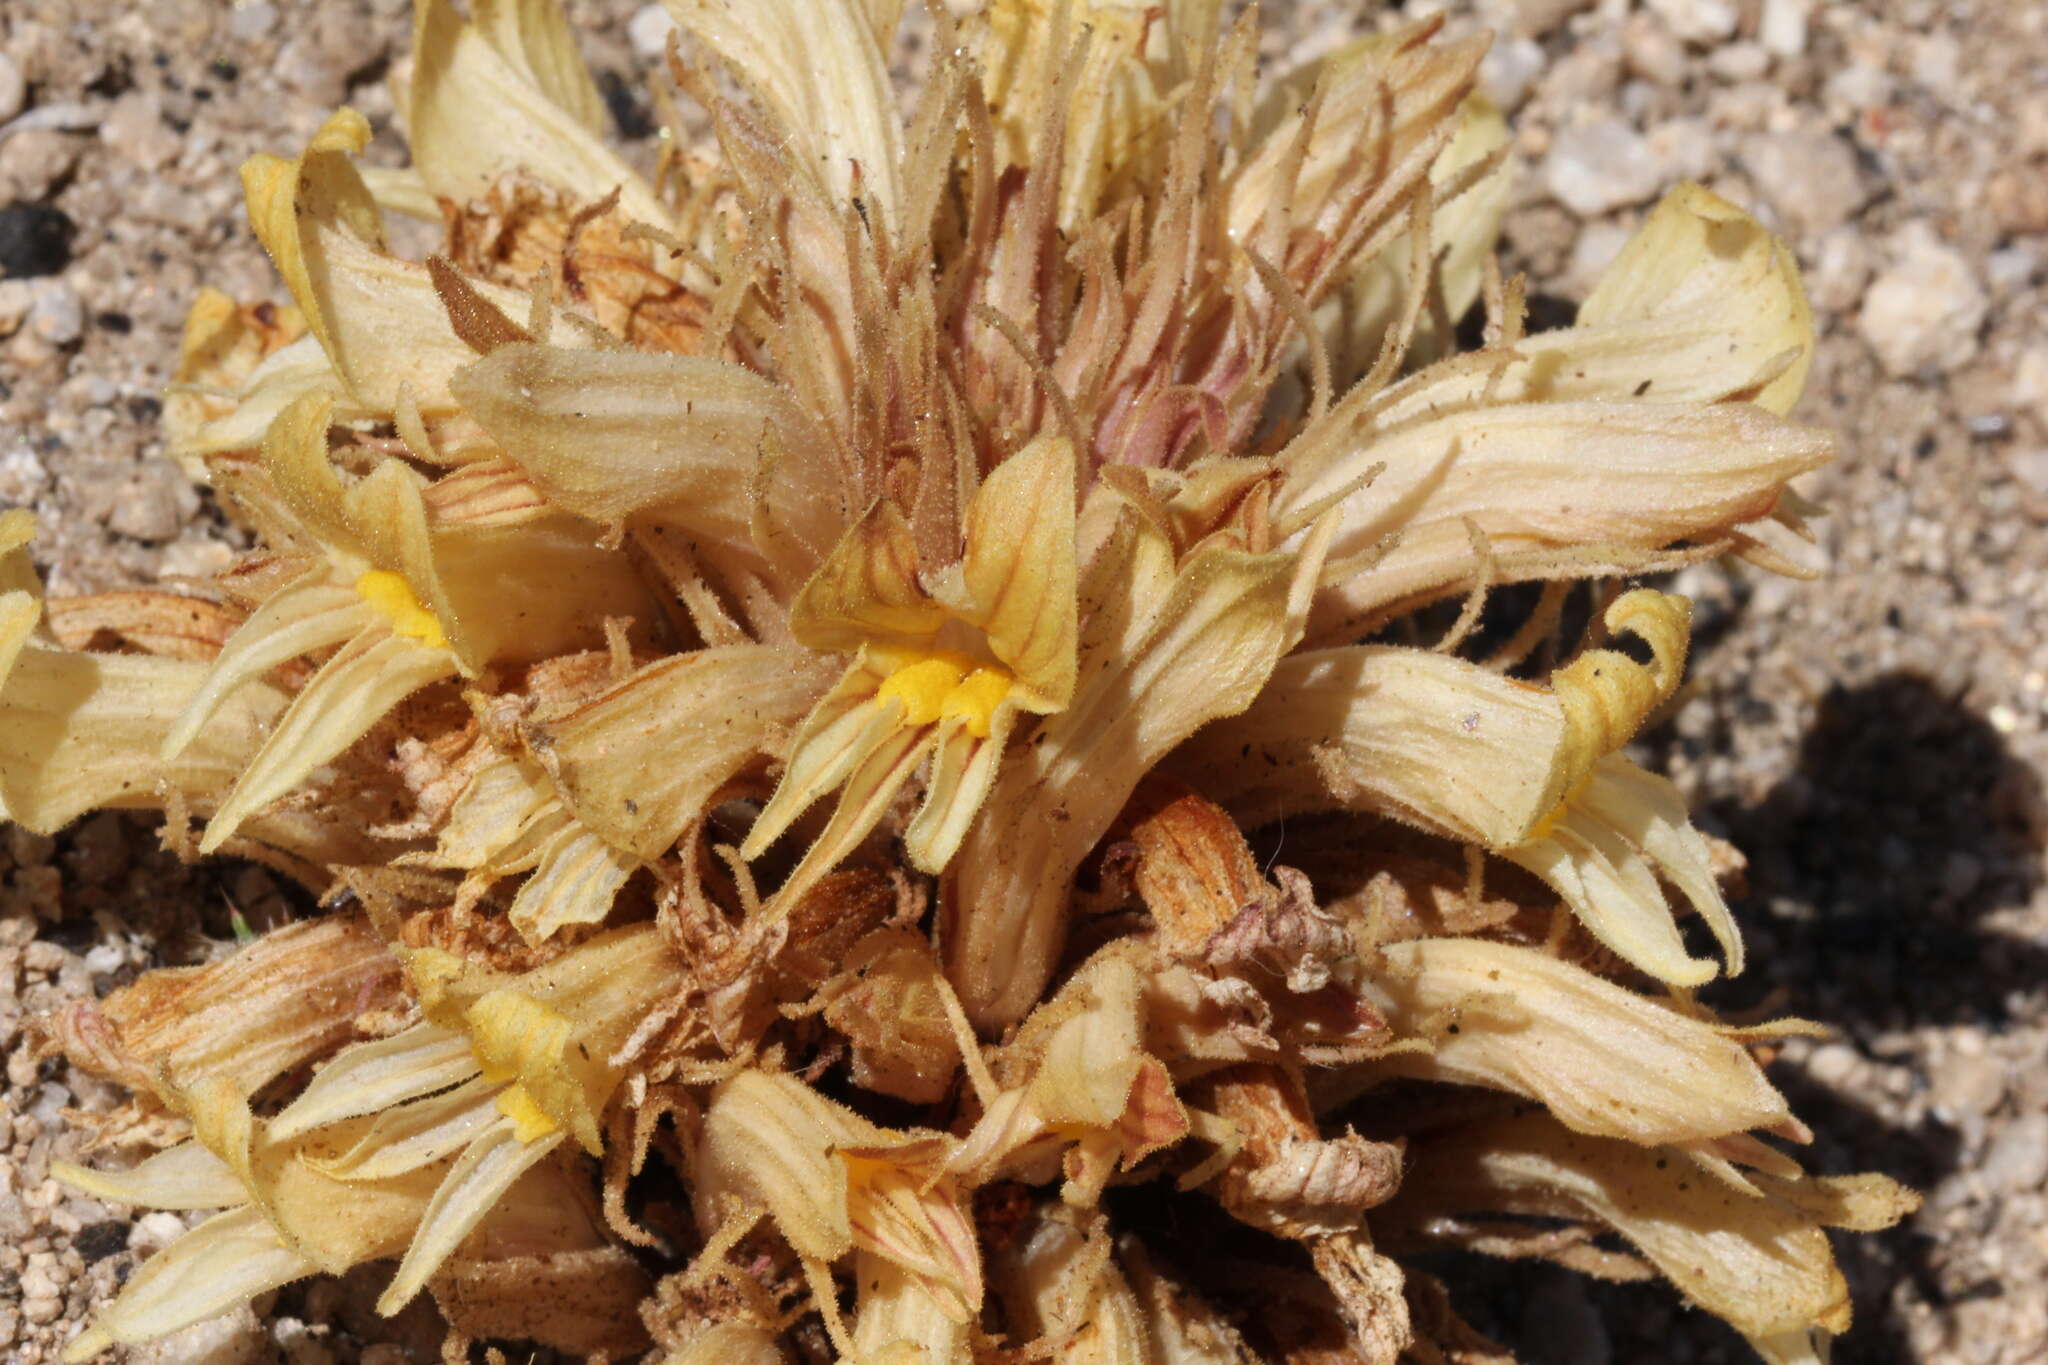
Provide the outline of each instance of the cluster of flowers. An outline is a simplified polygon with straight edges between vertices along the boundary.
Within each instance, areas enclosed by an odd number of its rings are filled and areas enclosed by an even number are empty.
[[[168,415],[173,451],[252,532],[259,548],[203,588],[43,601],[24,512],[0,517],[0,809],[43,831],[96,807],[160,809],[173,848],[259,859],[307,885],[327,910],[206,967],[161,972],[43,1024],[52,1046],[136,1091],[100,1136],[163,1148],[126,1172],[63,1171],[100,1198],[217,1213],[140,1268],[71,1354],[159,1337],[297,1278],[395,1258],[385,1312],[429,1290],[457,1334],[616,1356],[660,1344],[674,1361],[1497,1361],[1413,1255],[1452,1246],[1671,1282],[1782,1363],[1817,1360],[1849,1311],[1823,1228],[1887,1226],[1914,1200],[1882,1176],[1813,1177],[1760,1135],[1810,1137],[1757,1065],[1755,1045],[1809,1024],[1723,1024],[1691,992],[1743,957],[1718,880],[1732,860],[1622,748],[1680,684],[1690,632],[1684,600],[1622,581],[1728,553],[1792,569],[1802,528],[1788,480],[1831,457],[1830,436],[1787,419],[1812,353],[1811,319],[1786,250],[1736,207],[1684,186],[1653,211],[1568,329],[1528,335],[1522,287],[1492,266],[1508,134],[1472,87],[1484,40],[1446,41],[1431,22],[1366,37],[1260,88],[1255,17],[1225,23],[1221,0],[995,0],[965,19],[931,6],[915,90],[890,77],[905,0],[675,0],[670,74],[710,118],[701,146],[670,137],[649,180],[603,142],[604,105],[553,0],[419,0],[411,64],[396,88],[411,167],[364,168],[365,119],[337,111],[298,156],[244,167],[249,214],[292,304],[197,301]],[[387,214],[440,222],[443,248],[419,263],[388,249]],[[1460,353],[1453,321],[1477,307],[1484,337]],[[1718,954],[1687,948],[1680,914],[1702,920]]]

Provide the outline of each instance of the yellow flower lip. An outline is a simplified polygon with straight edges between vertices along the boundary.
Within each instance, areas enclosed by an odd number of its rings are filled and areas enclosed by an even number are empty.
[[[523,1085],[515,1083],[497,1094],[494,1102],[497,1109],[514,1123],[514,1135],[521,1143],[529,1143],[556,1131],[560,1126],[554,1118],[543,1110]]]
[[[391,629],[398,635],[414,639],[432,648],[447,648],[448,642],[441,624],[434,614],[422,605],[408,583],[400,574],[382,570],[371,570],[360,575],[353,584],[358,594],[387,618]]]
[[[963,721],[965,729],[976,738],[989,737],[994,712],[1009,695],[1014,679],[1001,667],[977,665],[969,656],[952,651],[940,651],[896,667],[875,692],[878,703],[894,700],[902,705],[904,724],[922,726],[957,717]]]

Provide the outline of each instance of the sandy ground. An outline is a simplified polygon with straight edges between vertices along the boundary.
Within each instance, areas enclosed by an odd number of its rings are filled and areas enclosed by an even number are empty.
[[[2037,1362],[2048,1358],[2048,914],[2040,848],[2048,741],[2048,140],[2048,6],[1993,0],[1476,0],[1451,6],[1452,22],[1500,32],[1486,80],[1516,119],[1523,170],[1506,240],[1509,265],[1530,271],[1538,324],[1562,319],[1663,187],[1691,176],[1772,219],[1806,267],[1824,339],[1803,412],[1843,433],[1844,459],[1811,479],[1829,575],[1808,585],[1717,567],[1680,577],[1700,605],[1692,703],[1647,746],[1699,806],[1702,826],[1739,843],[1752,859],[1743,915],[1755,965],[1719,1002],[1825,1020],[1836,1037],[1787,1047],[1773,1073],[1820,1135],[1811,1163],[1824,1171],[1881,1168],[1924,1189],[1929,1205],[1907,1227],[1840,1245],[1859,1315],[1838,1362]],[[279,294],[241,216],[234,167],[255,150],[292,150],[344,98],[388,126],[384,80],[407,40],[404,0],[9,0],[0,10],[0,271],[0,381],[0,504],[34,507],[53,593],[207,574],[227,562],[236,534],[160,454],[160,393],[185,307],[203,281],[245,298]],[[257,868],[178,866],[143,823],[100,815],[50,841],[7,829],[0,853],[0,1356],[29,1365],[53,1351],[180,1222],[64,1195],[46,1171],[79,1144],[60,1110],[110,1108],[117,1096],[61,1064],[29,1061],[23,1014],[226,948],[233,914],[260,928],[293,915],[297,902]],[[1535,1362],[1744,1361],[1740,1340],[1659,1288],[1593,1286],[1562,1274],[1459,1266],[1465,1310]],[[429,1310],[383,1323],[354,1279],[306,1286],[130,1358],[220,1364],[435,1359],[439,1335]],[[661,26],[630,3],[570,0],[629,138],[650,128],[633,90]],[[1268,4],[1276,49],[1329,45],[1355,20],[1350,0]],[[387,130],[373,154],[399,156]]]

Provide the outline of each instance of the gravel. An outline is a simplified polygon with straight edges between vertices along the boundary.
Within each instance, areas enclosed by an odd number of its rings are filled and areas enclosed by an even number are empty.
[[[1507,267],[1528,271],[1538,321],[1566,315],[1668,180],[1690,174],[1782,229],[1805,269],[1823,336],[1801,415],[1841,431],[1844,458],[1806,481],[1828,576],[1796,585],[1736,566],[1680,574],[1699,612],[1690,704],[1644,745],[1694,802],[1704,827],[1748,851],[1750,893],[1739,906],[1755,965],[1712,997],[1722,1008],[1818,1018],[1834,1037],[1786,1042],[1773,1074],[1821,1137],[1803,1159],[1822,1172],[1882,1168],[1932,1195],[1910,1227],[1838,1243],[1859,1318],[1837,1361],[2031,1365],[2048,1350],[2048,898],[2041,857],[2048,727],[2048,6],[1979,0],[1463,0],[1448,7],[1454,30],[1486,24],[1504,36],[1484,75],[1492,97],[1514,111],[1523,173],[1506,228]],[[388,128],[387,76],[409,32],[406,0],[157,0],[8,0],[0,25],[0,499],[38,511],[52,590],[66,594],[217,570],[239,543],[207,495],[183,487],[161,462],[160,398],[185,308],[203,281],[244,299],[277,295],[242,217],[234,168],[250,152],[294,149],[344,97]],[[140,821],[98,815],[53,841],[6,830],[0,847],[0,1359],[46,1362],[147,1254],[185,1226],[179,1215],[86,1207],[47,1178],[50,1161],[84,1156],[82,1129],[53,1121],[58,1108],[110,1114],[120,1094],[25,1050],[22,1015],[106,990],[149,966],[205,960],[231,943],[231,905],[260,927],[306,908],[235,867],[181,867]],[[1750,1358],[1729,1331],[1654,1286],[1610,1286],[1514,1267],[1470,1311],[1532,1360],[1734,1362]],[[299,1286],[129,1360],[418,1363],[437,1358],[438,1331],[425,1309],[386,1323],[369,1311],[375,1276]],[[641,0],[571,0],[594,65],[634,80],[659,38]],[[1350,0],[1266,0],[1272,51],[1334,46]],[[393,165],[400,148],[386,131],[370,155]]]

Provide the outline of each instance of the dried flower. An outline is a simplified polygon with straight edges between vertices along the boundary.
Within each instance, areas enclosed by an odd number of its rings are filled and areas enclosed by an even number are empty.
[[[299,154],[244,167],[249,212],[292,306],[197,300],[180,355],[172,448],[260,541],[207,592],[42,601],[25,513],[0,516],[0,812],[42,831],[102,805],[161,809],[174,847],[258,855],[361,916],[283,928],[216,967],[154,976],[43,1026],[53,1046],[140,1092],[109,1138],[185,1140],[125,1173],[62,1172],[106,1199],[224,1210],[147,1264],[72,1351],[156,1337],[298,1276],[397,1258],[381,1310],[432,1292],[454,1330],[618,1354],[658,1339],[675,1360],[1372,1360],[1483,1349],[1409,1252],[1443,1243],[1669,1278],[1779,1361],[1815,1360],[1848,1312],[1821,1228],[1885,1226],[1915,1201],[1882,1177],[1814,1178],[1758,1134],[1809,1138],[1748,1047],[1799,1022],[1731,1029],[1688,992],[1744,962],[1741,935],[1678,793],[1623,752],[1680,687],[1691,625],[1683,599],[1622,581],[1732,552],[1781,570],[1801,529],[1788,481],[1831,457],[1832,439],[1787,417],[1811,359],[1813,326],[1789,254],[1750,217],[1693,185],[1665,197],[1566,330],[1527,336],[1521,286],[1490,265],[1506,184],[1507,127],[1472,91],[1485,40],[1394,26],[1258,89],[1256,14],[1225,24],[1219,0],[992,0],[962,20],[934,4],[917,90],[890,82],[902,0],[677,1],[669,74],[710,115],[712,138],[669,137],[651,181],[603,144],[603,106],[555,0],[419,0],[402,110],[413,164],[365,170],[366,119],[338,110]],[[1110,1188],[1145,1183],[1215,1229],[1215,1252],[1183,1267]],[[439,221],[443,249],[418,263],[391,250],[387,213]],[[1451,320],[1478,304],[1484,344],[1457,355]],[[652,1164],[682,1183],[688,1208],[645,1195]],[[1293,868],[1253,849],[1290,819]],[[1683,914],[1703,919],[1720,961],[1693,954]]]

